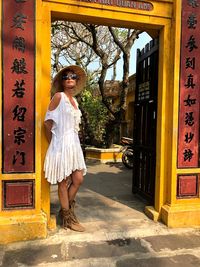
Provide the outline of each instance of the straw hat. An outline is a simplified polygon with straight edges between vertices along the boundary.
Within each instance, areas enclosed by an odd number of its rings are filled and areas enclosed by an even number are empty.
[[[61,92],[63,91],[62,84],[62,77],[65,72],[70,71],[74,73],[78,76],[78,79],[76,81],[76,85],[74,88],[74,92],[73,94],[74,96],[80,93],[83,89],[86,83],[86,74],[84,70],[80,67],[76,65],[73,65],[62,68],[58,73],[57,73],[52,82],[52,91],[56,93],[57,92]]]

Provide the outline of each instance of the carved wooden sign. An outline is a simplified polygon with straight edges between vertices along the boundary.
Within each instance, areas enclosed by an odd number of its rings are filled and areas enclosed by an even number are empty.
[[[35,97],[34,93],[35,83],[35,0],[2,0],[2,7],[3,16],[2,25],[2,43],[3,59],[2,63],[3,77],[3,143],[2,147],[3,151],[3,173],[34,172],[35,128],[35,117],[34,113]]]
[[[199,163],[199,124],[200,114],[199,110],[200,106],[200,63],[199,59],[200,55],[200,37],[199,33],[200,27],[200,5],[199,0],[182,0],[182,18],[181,47],[180,86],[179,109],[179,125],[178,148],[178,168],[183,168],[198,167]]]
[[[151,3],[147,2],[140,1],[122,0],[80,0],[80,2],[84,2],[104,5],[109,6],[114,6],[126,8],[133,9],[148,11],[154,10],[153,9],[153,5]]]

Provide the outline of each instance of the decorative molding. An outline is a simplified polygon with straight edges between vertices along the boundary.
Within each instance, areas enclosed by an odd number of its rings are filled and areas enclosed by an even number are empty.
[[[198,176],[197,174],[189,174],[184,175],[178,175],[177,180],[177,198],[184,198],[199,197],[198,194],[199,181]]]
[[[35,197],[35,184],[34,180],[12,180],[8,181],[6,180],[7,181],[2,181],[2,190],[3,188],[2,201],[3,205],[2,205],[4,210],[11,209],[15,209],[34,208],[35,204],[34,205]]]

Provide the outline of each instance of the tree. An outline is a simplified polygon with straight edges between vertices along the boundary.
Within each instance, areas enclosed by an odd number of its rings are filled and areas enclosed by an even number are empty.
[[[93,87],[94,84],[98,84],[99,91],[103,105],[106,107],[108,116],[105,122],[105,131],[104,140],[107,147],[111,147],[114,137],[115,129],[119,127],[121,123],[124,119],[126,107],[126,100],[129,83],[129,74],[130,52],[135,40],[141,32],[138,30],[116,28],[91,24],[86,24],[59,21],[52,23],[52,54],[53,70],[58,70],[63,64],[61,62],[70,64],[74,63],[83,67],[88,73],[89,66],[93,63],[93,72],[90,72],[90,79],[87,88]],[[106,96],[105,85],[106,74],[111,67],[113,70],[113,81],[116,77],[116,65],[122,53],[123,60],[123,76],[119,96],[120,101],[118,106],[114,105],[110,99]]]

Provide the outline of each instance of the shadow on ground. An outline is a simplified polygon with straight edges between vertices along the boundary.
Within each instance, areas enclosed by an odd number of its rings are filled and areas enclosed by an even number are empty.
[[[84,182],[79,191],[76,199],[77,201],[78,214],[82,222],[103,221],[108,221],[126,219],[137,219],[146,217],[144,214],[144,207],[149,203],[137,195],[132,193],[132,170],[128,169],[121,163],[110,163],[102,164],[93,160],[88,160],[86,162],[88,170],[87,174],[84,178]],[[57,191],[57,185],[51,186],[51,213],[58,215],[59,207],[60,209]],[[60,224],[59,218],[57,217],[57,223]]]

